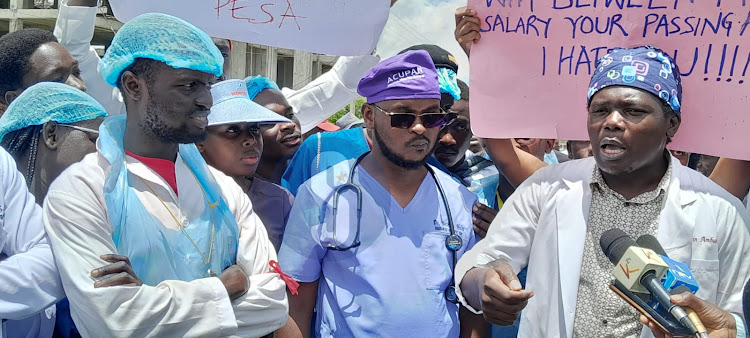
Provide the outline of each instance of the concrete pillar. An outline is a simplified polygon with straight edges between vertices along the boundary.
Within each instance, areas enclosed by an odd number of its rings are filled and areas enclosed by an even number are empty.
[[[243,79],[246,77],[247,57],[247,43],[236,41],[232,41],[232,49],[230,57],[231,59],[231,67],[228,76],[225,76],[226,79]]]
[[[13,12],[13,17],[9,21],[9,32],[17,31],[23,29],[23,24],[22,20],[18,19],[16,14],[18,9],[23,9],[25,1],[23,0],[10,0],[9,5],[11,12]]]
[[[303,51],[295,50],[294,53],[294,66],[293,75],[294,89],[300,89],[311,81],[313,76],[312,67],[312,53],[307,52]]]
[[[277,80],[277,73],[278,55],[276,47],[267,46],[266,51],[266,65],[265,76],[275,81]]]
[[[14,18],[9,20],[9,32],[12,32],[17,31],[23,29],[23,21],[20,19]]]

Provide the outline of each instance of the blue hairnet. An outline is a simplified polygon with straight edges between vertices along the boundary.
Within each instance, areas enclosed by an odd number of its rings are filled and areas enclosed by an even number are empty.
[[[0,119],[0,141],[9,133],[31,126],[43,124],[50,121],[54,121],[58,123],[71,123],[88,120],[107,115],[104,107],[97,101],[87,94],[69,85],[53,82],[41,82],[26,89],[11,103]]]
[[[441,93],[447,93],[451,95],[455,100],[460,100],[461,91],[458,86],[457,79],[457,75],[452,69],[446,68],[441,67],[436,69],[438,74],[438,78],[440,90]]]
[[[223,58],[219,50],[208,35],[188,22],[173,16],[159,13],[147,13],[136,17],[127,22],[115,35],[109,48],[99,64],[102,76],[108,84],[115,87],[122,72],[126,69],[138,58],[147,58],[163,62],[174,68],[188,69],[212,74],[221,77],[223,70]]]
[[[278,86],[274,81],[269,78],[258,75],[259,76],[251,76],[246,78],[245,81],[247,85],[248,90],[248,94],[251,100],[255,99],[256,96],[262,91],[266,89],[270,89],[281,90]]]

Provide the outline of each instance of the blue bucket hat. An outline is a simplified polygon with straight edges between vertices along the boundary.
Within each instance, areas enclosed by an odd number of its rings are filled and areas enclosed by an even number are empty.
[[[211,91],[212,97],[214,102],[208,117],[208,126],[234,123],[253,123],[266,124],[291,123],[290,120],[254,102],[249,98],[246,84],[244,80],[235,79],[220,82],[212,86]]]

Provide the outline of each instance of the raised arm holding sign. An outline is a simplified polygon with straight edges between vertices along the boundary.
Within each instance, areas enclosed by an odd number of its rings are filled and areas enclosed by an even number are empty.
[[[679,0],[613,0],[609,1],[577,0],[520,1],[470,0],[469,7],[476,11],[482,40],[474,36],[471,81],[476,93],[471,110],[482,123],[477,123],[475,133],[484,138],[537,137],[572,139],[587,139],[584,127],[586,102],[576,95],[586,88],[589,77],[595,71],[596,61],[614,47],[630,47],[638,45],[655,45],[674,56],[680,68],[685,91],[686,116],[690,117],[671,147],[676,149],[750,160],[750,150],[743,146],[743,133],[747,126],[742,111],[736,108],[747,104],[747,71],[750,66],[750,45],[744,43],[750,6],[740,1],[694,2]],[[646,70],[633,63],[632,73],[612,72],[611,77],[637,78]],[[466,49],[468,42],[458,42]]]

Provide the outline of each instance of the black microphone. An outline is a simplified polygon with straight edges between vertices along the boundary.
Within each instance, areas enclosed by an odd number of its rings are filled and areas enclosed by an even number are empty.
[[[690,330],[692,334],[698,333],[697,329],[693,324],[685,311],[680,307],[671,302],[669,292],[663,287],[661,280],[669,267],[660,256],[650,249],[638,247],[635,241],[622,230],[615,228],[604,232],[600,239],[600,245],[604,253],[615,266],[613,274],[618,281],[631,292],[647,292],[657,300],[659,304],[671,314],[686,328]]]
[[[648,248],[652,250],[658,254],[662,256],[668,256],[663,248],[659,242],[654,236],[647,234],[639,236],[636,241],[637,245],[641,247]]]

